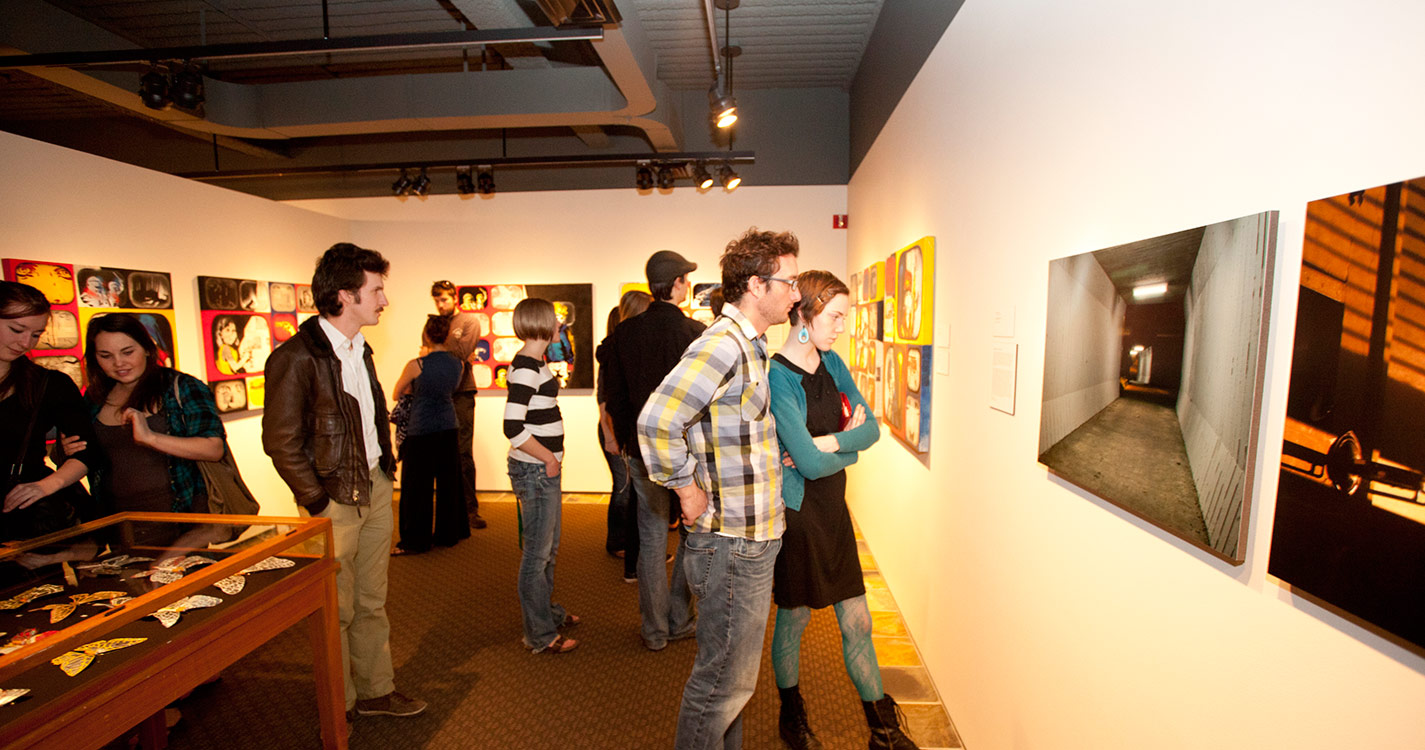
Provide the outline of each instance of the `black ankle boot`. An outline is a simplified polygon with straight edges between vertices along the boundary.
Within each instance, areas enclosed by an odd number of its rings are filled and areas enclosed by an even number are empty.
[[[778,688],[781,701],[779,716],[779,732],[783,741],[794,750],[820,750],[822,745],[819,739],[811,732],[802,698],[799,691],[799,685],[788,688]]]
[[[869,750],[918,750],[917,746],[900,727],[901,720],[900,709],[889,694],[883,694],[882,698],[876,701],[862,701],[863,707],[871,732]]]

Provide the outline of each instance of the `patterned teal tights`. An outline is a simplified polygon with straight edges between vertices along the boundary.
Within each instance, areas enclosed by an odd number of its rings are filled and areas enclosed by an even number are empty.
[[[864,595],[836,603],[834,607],[841,633],[843,657],[848,674],[863,701],[878,701],[884,693],[871,635],[871,618]],[[808,607],[788,608],[778,607],[772,643],[772,656],[776,683],[779,688],[789,688],[799,684],[799,653],[802,634],[810,619],[811,611]]]

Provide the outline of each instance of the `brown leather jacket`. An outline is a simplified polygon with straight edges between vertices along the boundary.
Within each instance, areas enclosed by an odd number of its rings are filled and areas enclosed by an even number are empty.
[[[341,381],[341,363],[324,331],[320,329],[318,315],[302,323],[297,334],[273,351],[265,366],[266,390],[262,429],[263,450],[271,457],[278,473],[293,491],[296,502],[317,515],[333,500],[343,505],[366,506],[370,504],[370,476],[358,401],[344,391]],[[377,379],[371,346],[365,346],[364,358],[375,403],[375,419],[382,454],[378,465],[394,477],[395,461],[391,448],[388,413],[384,393]]]

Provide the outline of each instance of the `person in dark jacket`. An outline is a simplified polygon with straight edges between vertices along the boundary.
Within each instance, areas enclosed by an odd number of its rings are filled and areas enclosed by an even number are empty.
[[[311,285],[320,316],[310,318],[267,359],[263,444],[278,473],[293,491],[296,502],[312,514],[331,520],[335,556],[340,566],[337,581],[347,714],[413,716],[425,710],[427,704],[396,692],[389,643],[389,625],[385,611],[389,546],[392,534],[392,476],[395,468],[384,392],[377,379],[372,352],[360,330],[376,324],[385,305],[384,280],[390,263],[378,253],[346,242],[333,245],[318,262]]]
[[[686,316],[678,306],[691,289],[687,274],[698,267],[670,249],[654,252],[646,264],[646,274],[654,300],[645,312],[619,324],[606,342],[609,357],[603,369],[606,409],[612,420],[616,445],[628,456],[629,476],[636,493],[640,552],[637,572],[644,647],[658,652],[670,641],[695,635],[692,595],[682,565],[682,544],[678,548],[670,584],[663,553],[666,549],[671,492],[651,481],[638,447],[636,421],[641,408],[688,347],[706,327]]]

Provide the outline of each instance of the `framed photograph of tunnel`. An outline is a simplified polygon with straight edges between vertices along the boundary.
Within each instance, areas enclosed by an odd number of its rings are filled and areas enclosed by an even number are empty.
[[[1266,212],[1051,261],[1049,275],[1043,391],[1038,458],[1053,474],[1235,565],[1243,561],[1252,493],[1269,303],[1278,214]]]
[[[1425,418],[1425,177],[1311,202],[1307,207],[1298,303],[1282,453],[1268,572],[1310,599],[1387,638],[1425,648],[1425,494],[1425,443],[1420,434]]]

